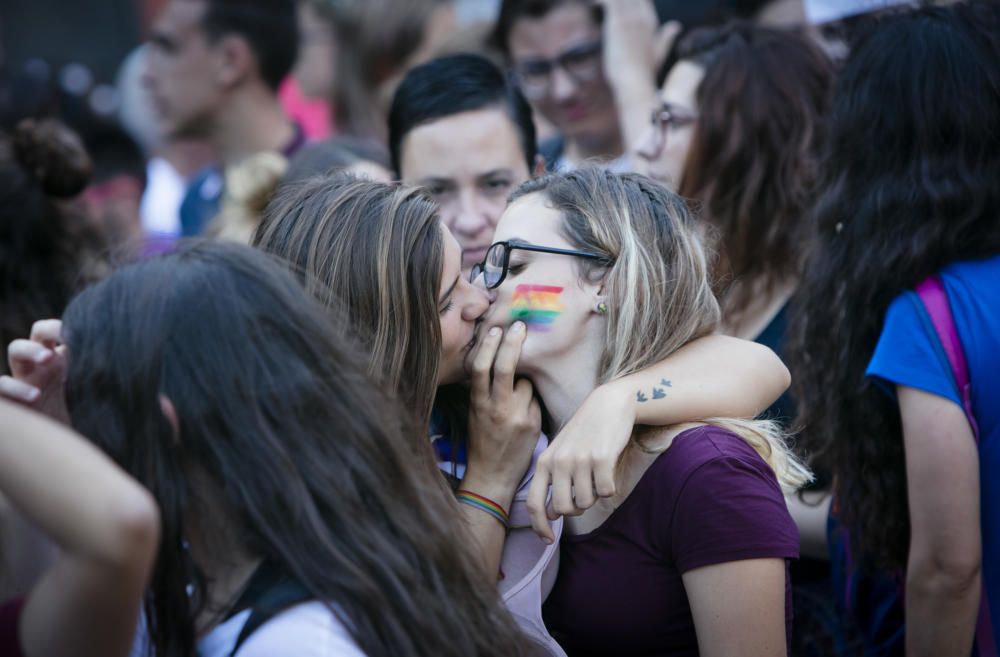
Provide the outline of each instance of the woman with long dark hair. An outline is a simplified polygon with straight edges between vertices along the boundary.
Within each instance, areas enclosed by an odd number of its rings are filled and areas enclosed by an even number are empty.
[[[162,513],[162,538],[146,606],[148,632],[156,657],[295,654],[306,655],[527,655],[524,639],[475,565],[465,534],[454,521],[454,502],[430,464],[422,469],[414,441],[403,432],[402,413],[367,377],[365,351],[338,328],[338,317],[312,300],[283,265],[250,248],[222,243],[203,243],[120,270],[79,295],[65,312],[61,333],[66,349],[50,357],[44,375],[65,366],[65,404],[73,425],[151,491]]]
[[[969,655],[979,614],[980,592],[996,601],[999,594],[1000,492],[995,488],[1000,421],[997,415],[997,373],[1000,369],[1000,287],[1000,74],[994,41],[999,18],[994,4],[925,9],[882,20],[853,48],[835,90],[814,243],[794,307],[792,363],[807,448],[835,477],[837,514],[847,533],[834,533],[850,555],[848,601],[867,634],[869,654],[902,654],[904,638],[902,580],[905,571],[905,647],[908,655]],[[971,378],[971,412],[980,430],[978,450],[949,368],[935,357],[939,337],[922,323],[924,302],[908,292],[936,273],[940,276]],[[991,600],[994,628],[999,606]]]

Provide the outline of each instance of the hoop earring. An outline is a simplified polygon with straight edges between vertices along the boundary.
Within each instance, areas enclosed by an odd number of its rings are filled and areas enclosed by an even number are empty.
[[[597,314],[607,314],[608,308],[607,303],[602,301],[597,304],[596,309]]]

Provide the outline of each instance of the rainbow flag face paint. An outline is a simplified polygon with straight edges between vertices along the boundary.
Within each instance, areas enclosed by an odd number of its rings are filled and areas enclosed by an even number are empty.
[[[564,308],[560,301],[560,296],[563,291],[562,287],[540,285],[528,285],[522,284],[515,287],[511,308],[511,321],[522,321],[536,331],[547,331],[558,316],[563,312]]]

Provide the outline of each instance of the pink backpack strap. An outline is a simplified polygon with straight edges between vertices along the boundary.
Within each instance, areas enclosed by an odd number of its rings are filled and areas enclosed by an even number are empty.
[[[939,276],[935,275],[925,279],[916,287],[916,291],[929,318],[948,364],[960,397],[964,411],[978,446],[980,435],[972,407],[971,380],[962,344],[955,325],[953,316],[944,286]],[[976,647],[979,657],[997,657],[997,650],[990,612],[989,601],[984,587],[976,630]]]

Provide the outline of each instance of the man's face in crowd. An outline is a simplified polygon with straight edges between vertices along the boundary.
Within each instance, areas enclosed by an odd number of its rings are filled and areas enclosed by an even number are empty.
[[[472,265],[482,261],[493,238],[494,229],[506,205],[507,196],[515,187],[529,178],[530,173],[517,128],[503,108],[495,107],[459,113],[419,126],[406,134],[401,144],[400,171],[403,182],[424,187],[440,205],[442,219],[458,240],[463,249],[462,269],[467,272]]]
[[[150,90],[156,117],[164,134],[171,136],[201,136],[208,132],[221,101],[224,87],[220,80],[219,70],[222,54],[216,44],[211,42],[202,25],[202,21],[208,5],[204,0],[170,0],[154,24],[148,55],[144,80]]]
[[[509,38],[510,55],[522,90],[539,112],[569,139],[604,138],[618,129],[618,117],[613,95],[603,75],[602,66],[601,28],[594,20],[590,5],[566,2],[539,18],[522,17],[513,24]]]

